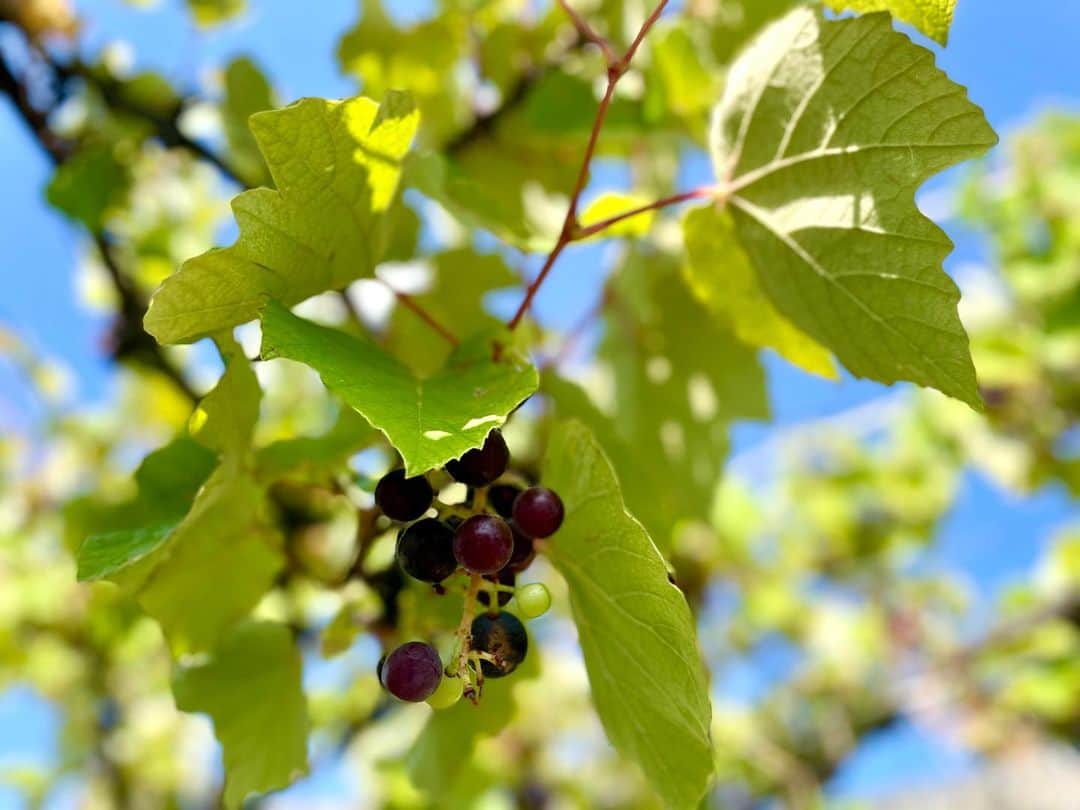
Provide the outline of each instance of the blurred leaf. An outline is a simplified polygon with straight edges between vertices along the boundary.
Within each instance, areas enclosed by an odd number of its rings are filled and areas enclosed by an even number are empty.
[[[826,0],[826,4],[836,11],[852,10],[861,14],[882,11],[888,11],[899,20],[911,24],[927,35],[943,45],[947,44],[949,29],[952,23],[956,0]]]
[[[239,808],[247,796],[284,787],[307,770],[307,710],[301,684],[301,659],[288,626],[267,622],[251,622],[239,626],[215,649],[208,663],[179,668],[174,677],[172,688],[180,711],[207,713],[213,721],[216,736],[222,746],[226,777],[224,803],[227,808]]]
[[[408,476],[424,473],[482,444],[490,430],[503,424],[511,411],[534,392],[538,383],[536,371],[530,364],[511,356],[493,363],[491,339],[482,335],[458,347],[438,374],[422,379],[369,341],[300,319],[272,300],[263,312],[263,358],[281,357],[304,363],[319,372],[325,384],[385,435],[403,456]]]
[[[683,267],[683,273],[691,289],[713,314],[729,326],[740,339],[751,345],[772,348],[792,363],[810,372],[834,379],[837,373],[829,353],[795,327],[775,309],[761,289],[757,274],[737,241],[733,224],[729,213],[709,204],[688,211],[683,222],[687,259]]]
[[[219,338],[218,345],[226,368],[215,387],[203,398],[189,420],[189,431],[196,440],[225,457],[237,458],[249,451],[259,412],[262,392],[254,372],[238,344],[230,338]]]
[[[210,649],[232,625],[245,617],[269,588],[283,563],[278,534],[266,521],[265,495],[246,474],[237,474],[223,466],[214,473],[199,494],[191,510],[163,546],[132,569],[127,569],[120,583],[136,590],[141,607],[159,622],[173,649],[179,653]]]
[[[908,380],[938,389],[977,408],[980,404],[967,338],[955,310],[959,292],[940,267],[952,244],[942,231],[914,207],[914,192],[930,175],[992,147],[997,137],[962,89],[935,67],[929,53],[893,30],[884,13],[829,23],[812,10],[798,9],[768,28],[734,64],[714,120],[713,159],[740,240],[776,308],[809,336],[833,351],[852,373],[887,383]]]
[[[586,227],[651,203],[651,199],[641,195],[618,192],[603,192],[591,201],[584,209],[579,217],[580,225]],[[625,219],[605,229],[595,238],[640,237],[646,235],[652,227],[656,213],[653,209]]]
[[[131,183],[130,173],[123,163],[118,160],[111,145],[103,144],[81,148],[76,154],[58,165],[46,191],[48,202],[68,216],[82,223],[92,232],[100,231],[108,210],[122,201]]]
[[[712,775],[713,763],[709,733],[711,709],[706,676],[696,643],[693,618],[682,594],[669,582],[665,562],[641,525],[626,511],[613,468],[594,437],[580,422],[561,422],[552,435],[544,465],[543,483],[560,494],[566,507],[566,519],[556,539],[548,544],[546,553],[569,587],[572,609],[597,711],[612,744],[621,754],[640,764],[653,786],[670,807],[694,807],[704,794]]]
[[[188,261],[156,291],[145,319],[146,329],[162,343],[190,342],[208,334],[254,319],[268,296],[292,305],[325,290],[341,288],[356,278],[370,274],[387,245],[387,213],[395,197],[402,162],[416,130],[418,116],[408,96],[392,92],[380,106],[362,96],[342,103],[308,98],[282,109],[255,114],[251,120],[252,130],[269,165],[278,190],[258,189],[244,192],[232,201],[241,236],[232,247],[214,250]]]
[[[224,96],[221,106],[221,113],[225,135],[229,151],[229,162],[250,186],[267,185],[271,182],[269,172],[249,124],[252,115],[276,107],[272,89],[268,81],[255,62],[245,56],[231,61],[224,72]]]
[[[77,578],[81,581],[90,581],[103,578],[145,557],[163,543],[175,528],[175,523],[156,526],[123,530],[90,536],[82,545],[78,554],[78,569]]]
[[[244,12],[246,5],[246,0],[187,0],[193,17],[198,25],[206,27],[216,25],[226,21]]]
[[[286,478],[321,479],[345,465],[350,457],[376,441],[377,433],[360,415],[350,408],[344,408],[332,428],[323,436],[291,438],[278,441],[256,450],[256,463],[257,477],[262,481],[271,482]]]

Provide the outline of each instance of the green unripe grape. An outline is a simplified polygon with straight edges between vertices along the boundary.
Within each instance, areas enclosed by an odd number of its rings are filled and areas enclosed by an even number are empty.
[[[454,705],[461,698],[463,691],[463,686],[461,678],[444,676],[435,692],[428,697],[426,702],[435,709],[445,709]]]
[[[546,586],[541,583],[532,583],[527,585],[517,588],[515,595],[518,607],[518,613],[528,619],[536,618],[547,612],[551,605],[551,595]]]

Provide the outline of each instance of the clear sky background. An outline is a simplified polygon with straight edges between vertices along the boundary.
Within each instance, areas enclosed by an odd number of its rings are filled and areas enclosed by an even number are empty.
[[[198,91],[208,71],[238,54],[251,54],[268,72],[285,101],[306,95],[333,97],[352,94],[355,85],[340,74],[334,57],[338,36],[358,19],[358,0],[249,0],[253,11],[238,23],[206,33],[195,32],[179,0],[162,0],[156,9],[139,11],[118,0],[76,0],[88,23],[83,40],[87,56],[120,39],[136,45],[136,66],[160,70],[181,88]],[[44,204],[43,193],[51,168],[8,105],[0,105],[0,243],[3,247],[0,324],[19,333],[42,353],[60,360],[73,371],[77,402],[92,403],[107,399],[111,372],[99,348],[106,325],[101,317],[82,308],[75,293],[74,271],[83,248],[81,232]],[[965,85],[1003,138],[1050,106],[1080,109],[1080,1],[1066,0],[960,0],[948,48],[938,49],[938,62],[953,79]],[[965,572],[980,595],[989,599],[1007,583],[1023,577],[1054,530],[1074,516],[1065,493],[1049,489],[1021,501],[1008,496],[979,476],[969,475],[955,509],[943,527],[934,557],[940,564]],[[956,775],[975,764],[964,753],[948,750],[911,727],[899,727],[869,739],[834,779],[833,794],[842,797],[867,796],[904,785]],[[846,380],[837,384],[816,380],[769,358],[770,391],[776,417],[774,426],[739,426],[735,448],[744,455],[789,426],[839,413],[889,394],[883,386]],[[0,766],[55,756],[55,716],[24,688],[0,696]],[[537,316],[554,327],[571,323],[595,300],[601,246],[570,250],[537,301]],[[0,431],[32,421],[32,402],[16,376],[0,362]],[[955,223],[944,223],[958,247],[946,266],[951,269],[986,258],[983,244]],[[339,793],[338,775],[329,772],[288,793],[296,796],[329,798]],[[429,0],[394,0],[385,4],[402,17],[422,15]],[[691,160],[684,171],[688,187],[708,180],[706,160]],[[600,166],[593,187],[611,186],[624,180],[619,172]],[[11,794],[0,791],[0,809],[17,806]],[[955,172],[931,183],[930,189],[946,189]],[[51,806],[70,807],[70,794]]]

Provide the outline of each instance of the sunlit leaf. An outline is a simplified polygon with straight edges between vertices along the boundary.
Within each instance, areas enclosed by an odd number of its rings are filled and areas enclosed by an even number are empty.
[[[342,288],[356,278],[370,274],[388,242],[388,211],[395,196],[402,163],[418,124],[416,109],[406,95],[391,92],[381,106],[363,96],[342,102],[308,98],[280,110],[258,113],[251,118],[252,128],[278,189],[256,189],[242,193],[232,201],[241,236],[232,247],[210,251],[189,261],[156,291],[145,319],[146,329],[162,343],[190,342],[205,335],[255,319],[267,295],[291,305],[326,290]]]
[[[949,30],[952,23],[956,0],[826,0],[826,4],[837,11],[851,10],[861,13],[888,11],[899,20],[911,24],[943,45],[947,43]]]
[[[746,254],[738,243],[730,215],[712,204],[688,211],[683,223],[687,260],[684,266],[684,276],[697,297],[742,340],[751,345],[772,348],[791,362],[813,373],[835,378],[836,371],[828,352],[796,328],[776,310],[762,290],[757,275]]]
[[[914,192],[927,177],[989,148],[997,140],[979,108],[968,100],[964,89],[935,67],[932,54],[892,30],[886,13],[830,22],[814,11],[799,8],[765,30],[733,66],[714,120],[712,150],[715,167],[741,243],[775,307],[805,333],[833,352],[853,374],[887,383],[906,380],[933,387],[977,407],[980,402],[966,335],[955,310],[960,293],[940,266],[953,245],[946,235],[914,206]]]

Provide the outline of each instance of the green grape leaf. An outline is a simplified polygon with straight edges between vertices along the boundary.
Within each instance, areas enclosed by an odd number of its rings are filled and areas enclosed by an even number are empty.
[[[579,217],[581,227],[587,227],[632,210],[639,208],[653,201],[649,198],[639,195],[617,192],[604,192],[599,195],[586,206]],[[653,209],[625,219],[607,228],[596,236],[596,238],[637,237],[646,235],[652,227],[656,213]]]
[[[521,284],[521,279],[508,266],[503,258],[496,254],[480,254],[471,249],[464,248],[441,253],[433,257],[433,282],[430,289],[414,298],[439,324],[466,323],[475,331],[496,326],[498,321],[484,309],[484,298],[491,291]],[[387,336],[387,348],[419,375],[432,374],[444,364],[452,349],[449,343],[405,307],[398,306],[393,312]]]
[[[835,366],[828,352],[778,313],[762,290],[756,274],[746,254],[738,244],[730,214],[711,204],[688,211],[683,221],[686,261],[683,267],[684,278],[700,301],[743,341],[750,345],[771,348],[794,364],[812,373],[831,378],[837,377]]]
[[[89,536],[79,549],[77,560],[77,577],[79,581],[92,581],[104,578],[144,558],[161,545],[171,534],[177,524],[162,524],[162,525],[121,530]]]
[[[213,652],[210,660],[199,665],[179,668],[173,679],[173,690],[177,706],[181,711],[205,713],[211,717],[217,738],[222,746],[226,777],[224,803],[227,808],[239,808],[248,795],[282,788],[307,770],[307,737],[309,722],[301,678],[301,658],[288,626],[267,622],[248,622],[236,627]]]
[[[263,359],[280,357],[304,363],[319,372],[325,385],[387,436],[403,457],[408,475],[418,475],[443,464],[482,444],[490,430],[503,424],[509,413],[535,391],[539,381],[534,366],[507,352],[500,362],[493,362],[491,337],[483,335],[461,344],[437,373],[425,378],[417,377],[410,369],[369,341],[301,319],[273,300],[263,310]]]
[[[265,493],[249,476],[222,466],[213,474],[196,499],[190,512],[156,551],[126,571],[119,583],[135,591],[142,608],[158,621],[175,652],[188,652],[210,649],[231,626],[246,616],[271,586],[283,563],[279,537],[266,519]]]
[[[903,379],[939,389],[978,408],[980,403],[967,337],[957,315],[958,290],[941,266],[953,243],[914,204],[914,191],[932,174],[984,152],[998,140],[978,107],[934,63],[932,54],[891,29],[887,13],[829,22],[810,9],[796,9],[764,31],[734,64],[714,118],[712,152],[717,175],[740,241],[773,305],[799,329],[831,351],[854,375],[892,383]]]
[[[260,409],[261,389],[253,369],[239,346],[231,337],[218,339],[219,350],[226,367],[217,384],[202,400],[189,420],[189,432],[200,443],[226,457],[236,458],[249,451]]]
[[[890,12],[895,18],[914,26],[925,34],[943,45],[947,44],[949,31],[953,18],[956,0],[825,0],[826,5],[837,11],[851,10],[860,13],[884,11]]]
[[[252,115],[271,109],[277,105],[270,84],[255,62],[245,56],[231,61],[224,71],[224,95],[220,108],[224,133],[228,148],[230,165],[249,186],[266,185],[272,180],[249,124],[249,120]]]
[[[395,198],[401,165],[418,125],[418,115],[408,95],[390,92],[381,106],[363,96],[342,102],[308,98],[284,108],[252,115],[251,126],[278,190],[261,188],[243,192],[232,201],[240,236],[229,248],[212,250],[187,262],[155,292],[145,319],[145,328],[162,343],[185,343],[256,318],[268,295],[291,305],[326,290],[342,288],[355,279],[370,274],[389,243],[390,207]]]
[[[693,618],[682,594],[669,582],[665,562],[643,527],[626,511],[613,468],[594,437],[579,421],[561,422],[552,434],[543,469],[543,483],[560,494],[566,507],[565,523],[545,553],[566,581],[596,709],[610,741],[622,755],[639,764],[655,789],[670,807],[695,807],[706,790],[714,768],[710,736],[711,708],[706,676],[696,643]]]

